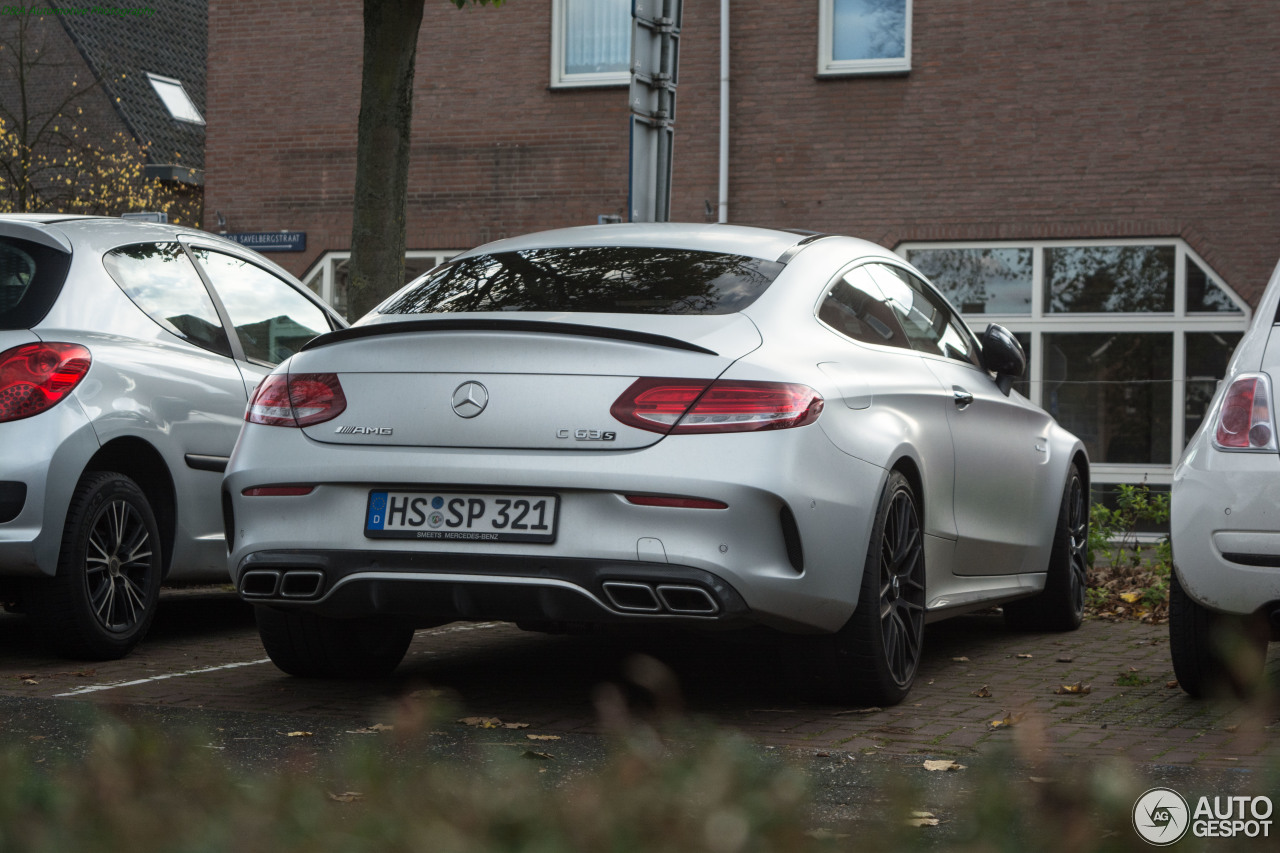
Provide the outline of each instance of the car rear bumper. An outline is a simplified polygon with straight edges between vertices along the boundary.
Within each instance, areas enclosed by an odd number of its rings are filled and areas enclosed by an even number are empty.
[[[1171,501],[1171,537],[1176,568],[1183,588],[1192,599],[1212,610],[1233,614],[1272,613],[1280,608],[1280,455],[1219,452],[1202,443],[1184,458],[1175,472]]]
[[[242,592],[250,571],[276,571],[270,563],[305,555],[297,570],[319,572],[324,591],[311,598],[272,593],[272,603],[323,609],[346,616],[401,610],[400,615],[444,613],[498,619],[509,606],[494,604],[494,611],[468,611],[469,603],[503,595],[551,602],[531,605],[535,619],[563,610],[576,620],[657,619],[752,621],[794,631],[835,631],[846,622],[855,607],[873,516],[886,471],[838,451],[819,429],[803,428],[766,433],[668,439],[644,450],[556,453],[396,448],[345,448],[315,452],[295,430],[248,426],[223,481],[230,513],[231,575]],[[367,538],[363,528],[371,489],[400,488],[527,490],[559,496],[559,526],[554,543],[424,541]],[[625,498],[630,494],[687,496],[724,502],[728,509],[696,509],[634,505]],[[296,483],[315,486],[308,495],[289,497],[246,497],[244,488]],[[251,575],[247,599],[254,600],[255,584],[265,592],[275,579]],[[658,605],[656,611],[617,605],[624,600]],[[310,458],[308,468],[280,463],[293,458]],[[711,601],[705,614],[691,603]],[[670,606],[672,597],[690,606]]]

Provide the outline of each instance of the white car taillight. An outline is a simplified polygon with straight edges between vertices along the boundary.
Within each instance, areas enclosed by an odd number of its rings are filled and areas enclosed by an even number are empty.
[[[83,378],[91,366],[91,356],[89,350],[77,344],[59,343],[34,343],[15,347],[0,353],[0,422],[14,421],[38,414],[52,407],[70,393]]]
[[[822,396],[808,386],[790,383],[737,380],[707,380],[642,378],[635,381],[613,404],[610,414],[622,423],[645,430],[666,434],[717,433],[783,429],[807,425],[816,421],[824,405]]]
[[[326,422],[339,416],[346,408],[345,396],[336,374],[330,373],[313,374],[271,374],[260,383],[246,409],[245,419],[248,423],[299,428]]]
[[[1272,396],[1269,378],[1264,374],[1244,374],[1235,379],[1225,393],[1217,412],[1214,437],[1214,444],[1219,450],[1242,452],[1277,452],[1277,446],[1271,400]]]

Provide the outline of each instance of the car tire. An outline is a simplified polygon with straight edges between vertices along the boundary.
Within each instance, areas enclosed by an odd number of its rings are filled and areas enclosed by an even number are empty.
[[[1077,466],[1073,463],[1069,468],[1058,515],[1044,590],[1033,597],[1011,602],[1003,606],[1004,620],[1009,627],[1019,630],[1066,632],[1078,629],[1082,623],[1088,582],[1088,536],[1089,520],[1088,493]]]
[[[145,636],[155,616],[162,576],[161,538],[152,508],[136,481],[116,472],[87,472],[79,481],[69,505],[55,577],[32,582],[27,591],[27,606],[38,634],[55,652],[68,657],[93,660],[115,660],[129,654]]]
[[[1182,587],[1175,570],[1170,575],[1169,626],[1171,658],[1177,683],[1190,697],[1201,698],[1222,694],[1244,697],[1254,692],[1262,682],[1270,630],[1261,619],[1221,613],[1206,608],[1191,598]]]
[[[922,656],[925,614],[925,562],[921,519],[915,494],[907,478],[898,471],[892,471],[882,492],[863,566],[858,604],[852,616],[839,633],[823,639],[827,647],[823,656],[829,682],[841,700],[872,706],[889,706],[903,701],[912,686]]]
[[[312,613],[258,606],[255,612],[260,638],[269,657],[280,670],[294,676],[312,678],[362,679],[384,677],[393,672],[403,659],[414,633],[413,629],[373,618],[339,619],[319,616]]]

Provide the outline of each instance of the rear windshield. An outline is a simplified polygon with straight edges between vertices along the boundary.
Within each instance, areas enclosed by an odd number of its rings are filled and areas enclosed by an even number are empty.
[[[503,311],[660,314],[726,314],[739,311],[755,300],[779,274],[783,265],[770,261],[722,253],[643,247],[580,247],[535,249],[470,257],[441,266],[423,276],[379,309],[383,314],[414,314]]]
[[[29,241],[0,236],[0,330],[29,329],[41,321],[51,308],[63,285],[70,262],[70,256],[54,249]]]

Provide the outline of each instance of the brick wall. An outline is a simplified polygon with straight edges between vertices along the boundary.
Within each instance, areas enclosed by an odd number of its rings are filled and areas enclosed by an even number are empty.
[[[1280,255],[1280,167],[1274,154],[1280,134],[1280,67],[1272,59],[1280,28],[1274,4],[1252,0],[983,0],[922,0],[916,3],[910,75],[817,79],[817,1],[733,0],[730,219],[739,222],[850,233],[880,241],[1181,236],[1238,291],[1255,301]],[[501,8],[456,9],[447,0],[427,0],[418,61],[408,235],[409,248],[465,247],[505,235],[594,221],[599,213],[625,213],[628,148],[625,88],[550,91],[550,0],[512,0]],[[274,256],[300,274],[326,249],[348,249],[362,28],[359,3],[336,0],[250,4],[210,0],[206,222],[220,209],[233,231],[300,229],[308,231],[308,253]],[[711,0],[685,0],[672,219],[704,221],[705,204],[717,201],[719,62],[719,4]]]

